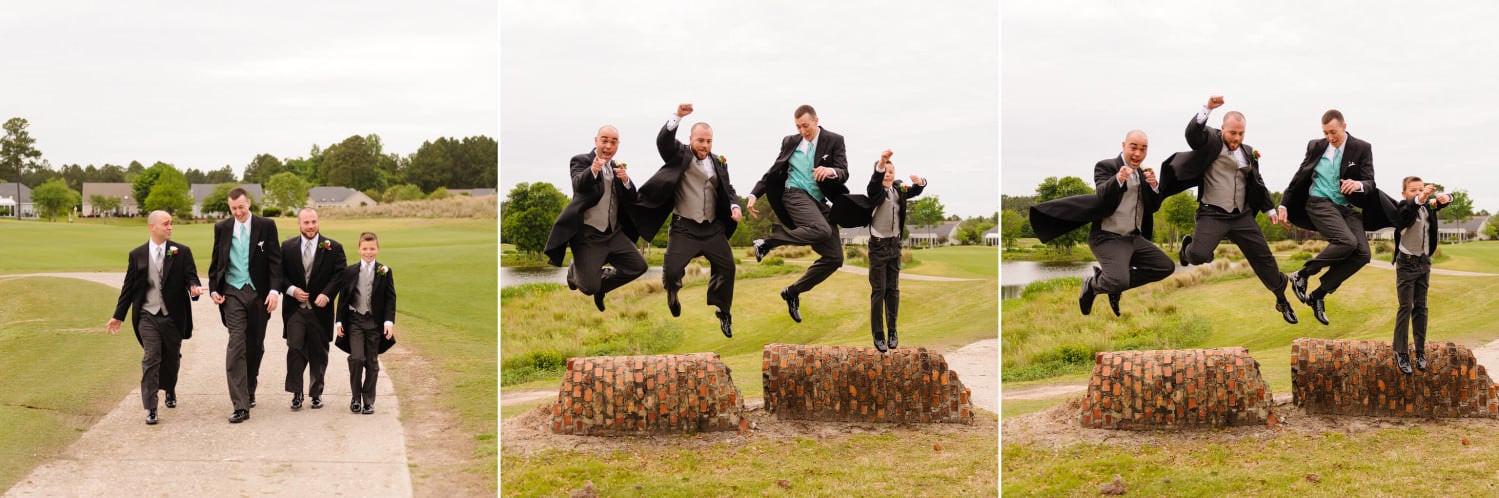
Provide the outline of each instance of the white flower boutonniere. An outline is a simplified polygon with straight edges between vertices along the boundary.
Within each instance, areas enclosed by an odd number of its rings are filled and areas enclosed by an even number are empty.
[[[390,271],[389,267],[385,265],[382,265],[378,268],[377,273],[383,276],[388,275]]]
[[[170,246],[168,250],[168,255],[170,255],[174,256],[178,254],[180,249],[176,246]]]

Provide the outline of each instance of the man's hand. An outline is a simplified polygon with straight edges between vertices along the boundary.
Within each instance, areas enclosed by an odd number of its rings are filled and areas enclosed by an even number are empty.
[[[591,166],[591,170],[596,176],[603,170],[603,166],[607,164],[609,160],[597,155],[596,155],[594,160]]]
[[[881,163],[888,163],[893,155],[892,150],[886,149],[881,153],[880,160]]]
[[[335,322],[334,332],[335,330],[336,337],[344,337],[344,333],[341,324]]]
[[[191,297],[197,297],[203,295],[203,288],[199,286],[194,285],[189,287],[189,292]]]
[[[280,297],[276,294],[268,294],[268,295],[265,301],[266,309],[267,313],[274,312],[277,306]]]
[[[1128,184],[1126,183],[1135,170],[1126,164],[1120,168],[1116,175],[1116,179],[1120,185]]]
[[[629,177],[625,168],[616,168],[613,169],[614,176],[620,181],[625,184],[629,184]]]
[[[1276,219],[1272,220],[1272,223],[1278,223],[1283,225],[1289,230],[1292,226],[1289,220],[1288,212],[1285,207],[1282,206],[1277,208]]]
[[[384,325],[384,335],[386,339],[393,339],[394,335],[394,329],[393,325]]]
[[[224,296],[214,291],[211,295],[211,299],[215,305],[222,305],[225,301]]]
[[[733,206],[731,209],[731,219],[737,223],[741,221],[742,217],[741,209],[737,206]]]
[[[1355,193],[1362,187],[1360,182],[1348,179],[1341,179],[1340,190],[1344,195]]]
[[[756,198],[753,194],[747,197],[747,209],[751,217],[758,218],[758,212],[755,207],[756,203]]]
[[[1224,100],[1223,96],[1219,95],[1215,95],[1210,97],[1206,105],[1209,110],[1216,109],[1224,104]]]
[[[1150,186],[1153,189],[1159,189],[1158,181],[1155,174],[1153,170],[1148,169],[1144,169],[1142,174],[1145,180]]]
[[[693,112],[693,104],[689,103],[683,103],[678,106],[676,113],[676,116],[679,118],[685,117]]]
[[[305,303],[309,301],[310,295],[308,292],[303,289],[299,288],[293,293],[293,298],[300,302]]]
[[[1453,199],[1450,194],[1442,193],[1444,194],[1439,194],[1436,198],[1438,202],[1442,204],[1446,204],[1451,203]]]
[[[106,325],[106,331],[111,335],[116,335],[121,327],[121,320],[111,318]]]
[[[315,306],[320,307],[325,307],[330,300],[327,296],[323,294],[319,294],[314,302]]]
[[[822,181],[828,178],[836,177],[836,170],[827,167],[819,166],[813,169],[814,177],[815,181]]]

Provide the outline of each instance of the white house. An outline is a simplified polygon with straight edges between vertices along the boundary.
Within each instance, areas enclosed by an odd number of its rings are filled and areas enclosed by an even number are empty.
[[[111,216],[134,216],[139,214],[139,206],[133,192],[131,183],[106,182],[83,182],[82,187],[82,216],[90,217],[99,215],[98,209],[93,205],[92,196],[114,197],[120,199],[119,207],[112,212]]]
[[[868,227],[856,227],[852,228],[841,228],[838,232],[843,245],[867,245],[870,235]]]
[[[6,212],[6,216],[17,218],[30,218],[34,219],[38,217],[31,196],[31,189],[23,184],[16,182],[0,183],[0,211]]]
[[[986,246],[997,246],[1001,245],[1002,239],[1000,232],[1000,227],[996,225],[987,230],[983,234],[983,241]]]
[[[945,221],[937,225],[928,227],[919,227],[908,225],[909,236],[905,244],[910,247],[932,247],[942,245],[952,245],[955,240],[956,232],[960,222],[956,221]]]
[[[335,186],[320,186],[309,189],[309,199],[308,206],[316,208],[327,207],[351,207],[372,206],[379,205],[376,201],[365,194],[352,188]]]

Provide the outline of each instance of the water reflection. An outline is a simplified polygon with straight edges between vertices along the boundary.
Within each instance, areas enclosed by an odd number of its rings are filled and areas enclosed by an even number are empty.
[[[566,267],[561,268],[549,266],[541,267],[501,267],[500,272],[501,287],[506,287],[532,283],[549,283],[566,284]],[[645,275],[641,276],[636,280],[660,281],[661,269],[658,265],[649,268]]]
[[[1094,262],[1046,262],[1024,261],[1002,261],[1000,273],[1002,288],[1002,299],[1018,298],[1026,285],[1036,281],[1073,276],[1082,277],[1090,272]]]

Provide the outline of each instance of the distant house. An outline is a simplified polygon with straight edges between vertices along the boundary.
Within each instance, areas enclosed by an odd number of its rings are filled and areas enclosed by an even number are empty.
[[[928,227],[919,227],[908,225],[909,236],[905,244],[910,247],[932,247],[944,245],[950,245],[954,242],[959,223],[955,221],[946,221],[937,225]]]
[[[1438,237],[1441,242],[1456,243],[1491,239],[1484,232],[1484,228],[1490,217],[1486,216],[1475,216],[1470,218],[1464,223],[1458,225],[1448,222],[1442,222],[1439,226],[1439,232]],[[1377,231],[1365,232],[1368,240],[1393,240],[1394,228],[1386,228]]]
[[[131,183],[105,182],[83,182],[82,187],[82,216],[89,217],[99,216],[101,214],[93,203],[92,196],[114,197],[120,199],[119,207],[112,212],[111,216],[134,216],[139,214],[139,206],[133,192]]]
[[[843,245],[867,245],[870,234],[868,227],[855,227],[853,228],[843,228],[839,230],[839,235]]]
[[[211,194],[217,188],[218,184],[192,184],[189,189],[193,199],[193,218],[199,218],[204,217],[203,208],[203,204],[206,197]],[[241,184],[237,186],[244,188],[252,201],[252,206],[264,206],[264,193],[261,184]],[[225,217],[224,213],[214,213],[214,217]]]
[[[497,195],[497,189],[491,188],[477,188],[473,189],[449,189],[448,192],[452,195],[467,195],[473,197],[481,197]]]
[[[1000,227],[996,225],[987,230],[983,234],[983,241],[986,246],[997,246],[1001,245],[1002,239],[1000,232]]]
[[[308,206],[316,208],[327,207],[351,207],[372,206],[379,205],[376,201],[365,194],[352,188],[335,186],[312,187],[309,191],[309,199]]]
[[[16,182],[0,183],[0,212],[4,212],[6,216],[17,218],[29,218],[34,219],[38,217],[31,196],[31,189],[23,184]]]

